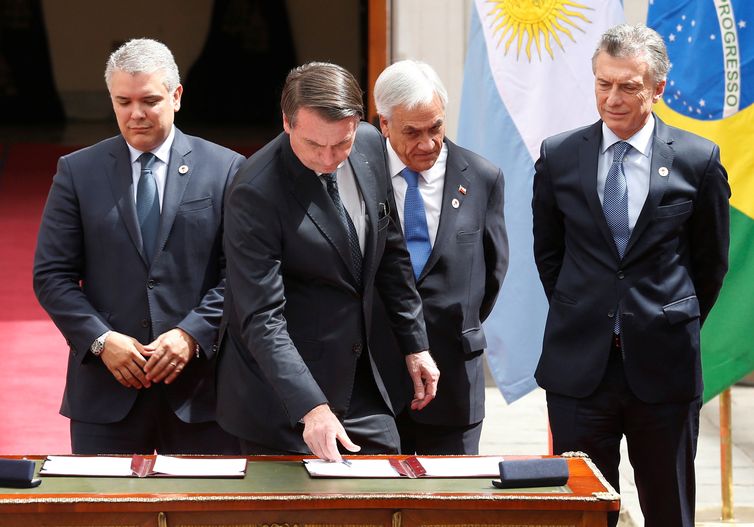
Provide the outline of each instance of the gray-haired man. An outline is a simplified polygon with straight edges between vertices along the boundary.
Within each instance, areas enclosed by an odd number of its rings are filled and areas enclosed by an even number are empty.
[[[180,108],[182,90],[177,67],[169,49],[155,40],[139,39],[128,41],[108,58],[105,76],[121,135],[60,158],[42,220],[34,264],[34,287],[39,300],[70,345],[67,380],[60,413],[70,418],[73,453],[237,453],[238,441],[220,429],[215,420],[214,387],[214,359],[224,291],[225,262],[221,244],[224,193],[244,157],[227,149],[183,133],[173,125],[174,115]]]

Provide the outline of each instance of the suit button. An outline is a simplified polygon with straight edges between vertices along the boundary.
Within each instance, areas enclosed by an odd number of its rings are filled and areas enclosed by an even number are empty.
[[[607,314],[608,317],[610,318],[614,318],[615,314],[613,310],[610,310]]]
[[[624,279],[625,276],[622,270],[619,270],[617,274],[617,278],[621,280]]]
[[[215,344],[214,343],[211,347],[213,353],[216,353],[218,350],[218,346]]]
[[[141,326],[144,328],[148,328],[150,324],[149,320],[147,319],[143,319],[141,322]]]
[[[360,354],[362,350],[362,345],[357,343],[352,346],[352,350],[354,354],[359,355],[361,355]]]
[[[147,284],[147,285],[149,289],[153,289],[155,287],[156,283],[154,279],[150,279]]]

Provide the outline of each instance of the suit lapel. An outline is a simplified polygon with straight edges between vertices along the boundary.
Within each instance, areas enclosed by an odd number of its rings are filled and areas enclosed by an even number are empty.
[[[281,138],[284,143],[282,150],[287,172],[292,176],[290,189],[298,203],[305,209],[306,213],[330,244],[334,247],[348,269],[353,273],[350,252],[346,232],[340,221],[338,213],[324,186],[314,172],[302,165],[291,149],[289,140],[287,136]]]
[[[595,222],[616,259],[619,257],[612,232],[605,218],[603,209],[599,199],[597,188],[597,178],[599,150],[602,138],[601,128],[602,122],[598,122],[584,130],[583,141],[579,149],[579,162],[578,169],[580,173],[583,192]]]
[[[378,232],[377,221],[378,223],[378,212],[376,209],[376,199],[377,193],[375,185],[375,175],[370,168],[368,159],[357,149],[355,143],[351,153],[348,159],[351,165],[355,179],[365,205],[366,221],[365,235],[366,239],[363,263],[362,266],[362,282],[364,276],[370,276],[372,268],[375,264],[374,260],[376,252],[376,248]]]
[[[138,222],[134,197],[132,166],[128,148],[124,139],[121,137],[113,144],[117,145],[111,150],[112,163],[107,175],[116,205],[132,241],[145,264],[150,266],[144,253],[141,232]]]
[[[191,149],[188,141],[183,133],[176,129],[167,168],[165,185],[158,238],[158,246],[155,251],[155,256],[163,249],[175,219],[178,208],[183,198],[184,193],[193,172]],[[178,170],[183,166],[188,167],[187,171]]]
[[[661,201],[667,187],[669,179],[672,175],[672,166],[674,158],[674,152],[671,145],[673,141],[666,126],[655,116],[656,123],[653,138],[652,157],[649,178],[649,192],[633,230],[626,249],[626,255],[630,255],[630,250],[635,244],[654,216],[657,207]],[[667,170],[665,177],[660,175],[660,170],[663,166]]]
[[[475,192],[466,174],[468,163],[450,141],[446,139],[448,150],[441,208],[438,229],[430,255],[417,281],[420,282],[430,271],[437,262],[448,244],[452,242],[452,238],[456,232],[456,223],[463,206],[465,195],[459,191],[459,187],[463,186],[467,192]],[[452,199],[458,199],[459,207],[452,207]]]

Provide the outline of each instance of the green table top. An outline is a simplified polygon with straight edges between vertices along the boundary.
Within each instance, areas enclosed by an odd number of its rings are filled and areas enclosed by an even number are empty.
[[[136,478],[42,476],[42,485],[29,489],[0,488],[0,494],[22,494],[29,498],[39,495],[76,494],[118,495],[123,494],[200,494],[223,495],[262,494],[346,495],[379,494],[422,495],[438,493],[465,494],[471,496],[519,493],[535,494],[572,493],[568,486],[502,490],[492,487],[491,478],[393,478],[385,479],[311,478],[300,461],[249,461],[245,478],[190,478],[158,477]]]

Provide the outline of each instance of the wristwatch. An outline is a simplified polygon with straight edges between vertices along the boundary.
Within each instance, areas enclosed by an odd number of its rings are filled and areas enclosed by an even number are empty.
[[[90,350],[94,356],[99,357],[103,351],[106,340],[109,335],[110,331],[106,331],[106,332],[96,339],[91,345]]]

